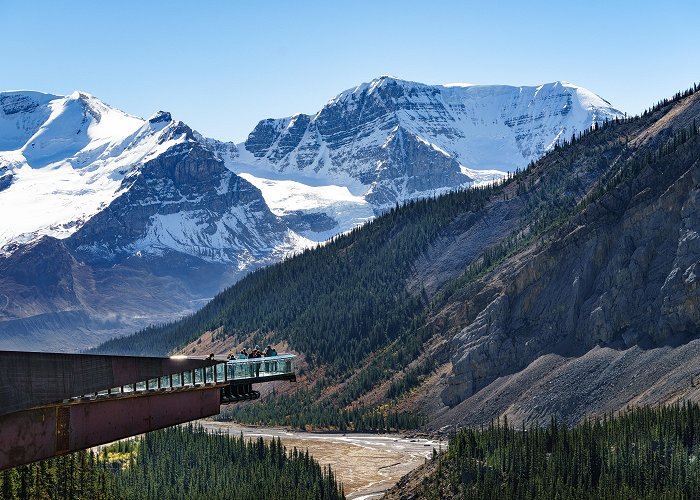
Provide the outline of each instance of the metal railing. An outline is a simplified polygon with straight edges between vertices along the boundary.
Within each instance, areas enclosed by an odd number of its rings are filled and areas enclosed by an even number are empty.
[[[140,393],[163,390],[172,390],[195,387],[205,385],[225,385],[234,381],[263,382],[267,379],[273,379],[294,373],[293,359],[297,356],[290,354],[282,354],[277,356],[247,359],[240,359],[226,360],[208,367],[195,369],[151,379],[119,387],[103,390],[93,394],[78,396],[70,399],[97,398]]]

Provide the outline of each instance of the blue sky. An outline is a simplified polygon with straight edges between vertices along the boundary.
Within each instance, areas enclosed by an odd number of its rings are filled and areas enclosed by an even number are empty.
[[[109,104],[144,118],[162,108],[206,135],[222,139],[242,141],[261,118],[316,112],[332,95],[383,74],[426,83],[465,83],[531,85],[563,79],[587,87],[623,110],[634,113],[700,79],[699,36],[700,2],[594,1],[515,2],[425,1],[288,1],[250,2],[171,0],[65,1],[0,0],[1,38],[0,89],[30,89],[65,94],[77,89],[90,92]]]

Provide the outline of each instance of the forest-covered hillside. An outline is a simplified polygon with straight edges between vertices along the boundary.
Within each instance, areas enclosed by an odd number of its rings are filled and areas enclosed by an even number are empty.
[[[624,206],[609,210],[611,200],[652,192],[662,184],[647,172],[662,171],[674,161],[665,182],[673,182],[691,166],[694,152],[698,150],[696,121],[696,87],[657,104],[639,117],[614,120],[571,138],[541,160],[495,186],[465,190],[398,206],[369,224],[279,264],[252,273],[214,299],[199,312],[176,323],[151,327],[131,336],[110,341],[97,350],[104,353],[164,354],[198,338],[203,332],[214,332],[213,341],[284,343],[305,357],[309,375],[296,393],[267,397],[267,407],[236,408],[233,416],[250,422],[291,423],[289,408],[305,408],[318,426],[353,428],[343,416],[349,412],[381,409],[383,420],[399,411],[442,412],[440,405],[454,405],[495,378],[490,373],[509,373],[523,367],[513,348],[513,363],[498,357],[496,368],[476,366],[491,355],[488,339],[483,340],[485,352],[459,365],[449,384],[457,388],[428,409],[416,399],[416,390],[435,401],[441,374],[459,361],[457,336],[472,323],[478,338],[482,323],[488,333],[488,316],[479,317],[497,296],[490,291],[505,278],[517,285],[528,277],[506,275],[510,269],[527,269],[527,262],[543,267],[532,258],[547,249],[553,276],[562,254],[556,240],[585,226],[616,230],[607,220],[624,215]],[[518,328],[518,335],[538,336],[539,328],[528,329],[530,317],[500,328]],[[528,344],[532,357],[547,352],[550,340]],[[515,338],[499,338],[493,348],[499,351]],[[611,345],[619,341],[620,331],[609,336]]]
[[[688,403],[672,407],[636,408],[619,415],[584,422],[572,428],[552,420],[548,426],[515,429],[506,421],[496,421],[485,427],[459,431],[450,441],[449,448],[444,454],[434,455],[432,462],[406,477],[387,495],[387,499],[428,499],[457,498],[485,500],[576,498],[621,500],[658,499],[696,499],[700,490],[700,432],[700,406]]]

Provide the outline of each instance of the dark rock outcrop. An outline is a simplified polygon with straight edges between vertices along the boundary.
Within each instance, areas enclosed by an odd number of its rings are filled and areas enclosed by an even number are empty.
[[[110,263],[126,258],[140,251],[160,253],[178,251],[213,262],[228,262],[243,266],[251,257],[265,261],[274,247],[284,242],[287,230],[280,220],[269,211],[259,190],[243,179],[226,169],[222,161],[207,148],[194,140],[190,129],[181,124],[170,133],[174,136],[184,135],[191,139],[171,148],[167,153],[146,162],[123,180],[124,194],[82,226],[80,230],[68,239],[68,244],[86,261]]]

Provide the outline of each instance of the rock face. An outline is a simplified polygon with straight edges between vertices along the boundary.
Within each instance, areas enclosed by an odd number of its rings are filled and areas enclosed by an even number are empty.
[[[332,99],[314,116],[300,114],[289,118],[262,120],[239,148],[238,162],[292,176],[301,175],[351,186],[355,194],[362,194],[378,208],[403,200],[498,178],[497,170],[514,171],[539,158],[560,140],[621,114],[607,102],[585,89],[561,81],[536,87],[484,86],[434,86],[382,77],[344,92]]]
[[[178,252],[210,262],[232,264],[242,270],[269,258],[277,247],[282,252],[287,243],[289,249],[295,248],[285,225],[269,211],[258,190],[246,181],[226,169],[222,161],[195,140],[174,145],[166,155],[160,155],[144,163],[123,180],[128,186],[122,195],[83,225],[68,241],[76,253],[89,262],[111,262],[146,253],[160,255],[166,252]],[[191,130],[181,124],[171,130],[168,137],[191,136]]]
[[[548,418],[552,413],[572,422],[591,411],[611,411],[640,394],[632,382],[619,393],[598,392],[598,401],[581,401],[580,407],[558,386],[540,387],[528,396],[540,398],[539,406],[508,384],[520,377],[532,384],[538,384],[532,375],[543,365],[557,365],[558,379],[544,371],[538,377],[559,383],[567,375],[582,385],[569,391],[588,391],[605,365],[602,359],[610,359],[612,369],[608,376],[648,379],[650,374],[641,374],[638,360],[643,355],[649,364],[655,362],[643,353],[655,350],[667,357],[672,355],[663,347],[684,345],[700,331],[700,289],[696,272],[700,264],[700,144],[696,136],[669,153],[644,163],[645,152],[656,150],[674,134],[700,117],[700,94],[695,93],[654,125],[652,135],[645,131],[629,142],[635,150],[623,149],[615,166],[634,172],[541,241],[513,257],[463,293],[443,313],[443,320],[452,325],[452,371],[441,394],[450,418],[473,423],[509,412],[520,418]],[[645,402],[663,402],[689,383],[685,378],[681,386],[671,386]],[[677,351],[681,363],[690,362],[682,356],[694,356],[695,348],[684,348]],[[662,375],[656,373],[647,383],[654,386]],[[561,401],[566,400],[573,406],[568,409]],[[501,400],[489,399],[496,393]]]
[[[695,273],[700,257],[698,205],[700,190],[700,168],[685,171],[671,186],[658,185],[657,192],[648,191],[638,198],[632,198],[640,193],[627,192],[625,197],[611,196],[581,215],[582,224],[569,233],[556,235],[561,239],[498,279],[504,286],[489,291],[496,296],[454,339],[460,353],[453,361],[455,380],[444,394],[445,403],[453,405],[469,396],[500,375],[525,366],[537,356],[558,345],[572,352],[604,345],[626,348],[636,345],[657,345],[674,337],[696,334],[700,319],[698,305],[700,297]]]

